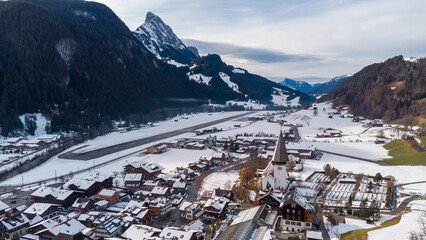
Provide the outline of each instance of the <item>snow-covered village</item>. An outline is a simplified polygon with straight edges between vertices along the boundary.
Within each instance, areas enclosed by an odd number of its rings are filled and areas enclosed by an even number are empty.
[[[426,202],[425,198],[426,178],[424,166],[394,165],[386,160],[392,157],[384,145],[405,135],[414,137],[424,149],[425,138],[416,138],[417,127],[406,129],[402,126],[384,124],[379,120],[368,120],[349,114],[345,108],[333,109],[331,103],[321,103],[304,110],[221,112],[186,114],[138,128],[117,128],[117,131],[76,145],[57,154],[38,166],[3,180],[1,184],[0,206],[1,226],[4,239],[232,239],[339,239],[349,233],[364,231],[375,239],[406,239],[412,231],[422,231]],[[6,139],[3,147],[9,149],[24,145],[26,140]],[[61,136],[50,136],[48,146],[61,145]],[[27,148],[28,154],[4,163],[2,169],[24,158],[32,152]],[[49,136],[43,135],[31,143],[38,143]],[[139,144],[140,139],[148,139],[146,144]],[[121,149],[126,142],[133,145]],[[193,129],[201,124],[206,127]],[[29,161],[25,161],[20,165],[25,166]]]
[[[237,1],[151,0],[0,0],[0,240],[426,240],[426,1],[377,0],[363,1],[297,0]]]

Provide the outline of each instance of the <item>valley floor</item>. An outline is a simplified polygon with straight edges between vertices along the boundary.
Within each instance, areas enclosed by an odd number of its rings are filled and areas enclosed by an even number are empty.
[[[329,164],[341,172],[363,173],[374,176],[377,172],[384,176],[394,176],[397,184],[401,184],[426,181],[426,166],[394,165],[382,165],[375,163],[391,157],[388,150],[384,148],[382,144],[375,144],[378,134],[386,137],[389,141],[398,139],[393,126],[375,127],[366,127],[364,123],[358,122],[353,122],[351,118],[343,118],[338,115],[329,118],[329,113],[334,111],[328,103],[317,105],[319,110],[317,116],[313,115],[313,109],[301,110],[290,114],[283,119],[288,124],[297,125],[301,140],[296,143],[291,142],[287,145],[287,149],[298,148],[324,150],[328,152],[346,155],[346,157],[328,153],[324,153],[320,160],[306,159],[303,172],[295,172],[291,175],[296,179],[304,180],[315,171],[322,171],[325,164]],[[119,173],[123,171],[123,166],[128,163],[129,157],[138,156],[145,161],[159,164],[165,167],[165,172],[171,171],[177,167],[184,166],[198,161],[201,156],[210,156],[214,151],[210,149],[200,150],[176,149],[169,149],[166,153],[155,155],[140,155],[146,148],[161,141],[139,146],[95,159],[86,161],[60,159],[57,156],[40,166],[2,182],[1,185],[16,185],[29,183],[57,176],[65,175],[104,164],[93,169],[107,174]],[[220,113],[186,115],[157,123],[152,127],[148,127],[126,133],[115,132],[74,147],[66,151],[84,152],[158,134],[240,114],[242,112],[226,112]],[[206,138],[210,135],[219,138],[234,138],[237,134],[253,138],[257,136],[276,136],[282,127],[279,123],[264,120],[258,121],[249,121],[248,117],[266,115],[274,112],[261,111],[253,113],[246,117],[232,120],[211,126],[223,130],[214,133],[198,136],[193,132],[180,135],[166,140],[174,140],[182,138]],[[391,239],[396,230],[403,228],[397,235],[405,238],[410,230],[419,229],[415,223],[426,202],[425,200],[415,201],[413,211],[403,215],[400,222],[395,226],[369,232],[368,239]],[[224,187],[238,178],[238,172],[215,172],[208,176],[205,180],[200,191],[212,189],[218,187]],[[426,183],[418,183],[399,187],[399,193],[425,195],[426,191]],[[339,235],[352,230],[372,227],[363,221],[357,220],[349,220],[345,225],[338,228]],[[316,136],[329,128],[341,130],[342,137],[330,138],[320,138]],[[385,216],[381,221],[389,220],[391,216]],[[355,158],[363,158],[371,161],[365,161]],[[403,200],[399,198],[398,203]]]

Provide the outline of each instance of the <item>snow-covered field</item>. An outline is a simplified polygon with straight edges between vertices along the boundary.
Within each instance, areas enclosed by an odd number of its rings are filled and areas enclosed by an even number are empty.
[[[299,143],[289,143],[288,148],[300,148],[319,149],[373,160],[377,160],[389,157],[387,152],[380,143],[375,145],[372,141],[379,130],[385,128],[372,128],[367,131],[362,123],[353,123],[350,118],[341,118],[337,116],[328,119],[328,112],[333,111],[328,104],[318,104],[318,116],[313,116],[313,110],[301,110],[286,117],[287,121],[294,124],[304,124],[299,129],[302,139]],[[382,166],[377,164],[329,154],[324,154],[321,160],[306,160],[304,173],[293,173],[295,177],[303,179],[309,176],[312,172],[322,170],[324,165],[328,163],[342,172],[364,173],[374,176],[378,171],[384,176],[393,175],[399,183],[405,183],[419,181],[426,181],[426,166]],[[225,112],[209,114],[205,113],[184,116],[157,123],[152,127],[148,127],[125,133],[112,133],[87,142],[75,147],[87,146],[77,151],[81,152],[91,150],[162,133],[179,129],[235,115],[241,114],[243,112]],[[90,167],[130,153],[136,153],[155,143],[152,143],[89,161],[76,161],[59,159],[55,157],[42,165],[30,171],[7,180],[1,184],[20,184],[24,175],[24,183],[63,175]],[[278,134],[281,128],[278,123],[268,122],[266,120],[253,122],[243,121],[237,119],[214,125],[223,131],[212,134],[220,138],[233,137],[237,134],[251,133],[256,134],[262,132],[268,134]],[[191,162],[197,161],[201,156],[210,154],[211,150],[196,151],[192,150],[177,150],[173,149],[163,154],[157,155],[151,155],[144,157],[146,161],[158,162],[169,171],[178,166],[186,165]],[[313,138],[317,133],[328,127],[336,128],[343,131],[344,136],[340,139],[330,138]],[[122,166],[126,163],[126,159],[120,159],[98,169],[103,172],[109,173],[122,170]],[[415,192],[426,193],[425,183],[405,186],[403,190],[411,193]],[[194,137],[195,133],[187,133],[170,139],[176,139],[182,137]],[[255,112],[251,116],[266,114],[266,112]],[[392,134],[392,130],[383,130],[387,134]],[[326,111],[321,110],[326,107]],[[236,128],[236,124],[241,125]]]
[[[410,231],[417,231],[415,232],[421,231],[419,223],[419,218],[425,215],[426,209],[426,200],[420,200],[410,203],[412,211],[403,215],[402,215],[401,219],[399,223],[393,226],[388,227],[373,231],[368,232],[368,240],[379,240],[402,239],[410,239],[409,236]]]
[[[181,117],[176,117],[168,120],[155,123],[153,127],[148,126],[140,129],[128,132],[122,133],[118,132],[114,132],[109,134],[86,142],[79,145],[75,146],[70,150],[85,146],[85,147],[75,151],[77,153],[90,151],[96,149],[113,145],[134,140],[159,134],[181,129],[225,118],[245,113],[240,111],[241,112],[222,112],[207,114],[209,113],[201,113],[197,114],[185,115]],[[179,121],[174,121],[177,119]]]
[[[238,179],[239,175],[240,174],[236,171],[232,171],[228,172],[215,172],[209,175],[205,178],[201,187],[199,191],[199,194],[206,190],[212,190],[217,188],[221,188],[224,189],[229,182],[230,184],[229,188],[233,186],[235,181]]]

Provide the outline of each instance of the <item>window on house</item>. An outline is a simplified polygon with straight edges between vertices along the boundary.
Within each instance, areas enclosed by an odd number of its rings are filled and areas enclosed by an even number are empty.
[[[310,223],[306,223],[306,227],[310,227]]]
[[[297,222],[297,226],[301,226],[301,223],[299,222]]]

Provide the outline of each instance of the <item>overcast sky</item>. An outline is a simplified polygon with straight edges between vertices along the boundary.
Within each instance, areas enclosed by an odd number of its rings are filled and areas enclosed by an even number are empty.
[[[201,54],[214,53],[220,54],[226,63],[244,68],[254,73],[277,80],[287,77],[292,78],[302,78],[311,77],[328,78],[348,73],[353,73],[374,62],[380,62],[396,55],[413,56],[426,56],[426,0],[358,0],[354,1],[332,0],[222,0],[97,0],[109,6],[133,31],[143,23],[147,11],[151,11],[161,17],[186,44],[196,46]]]

